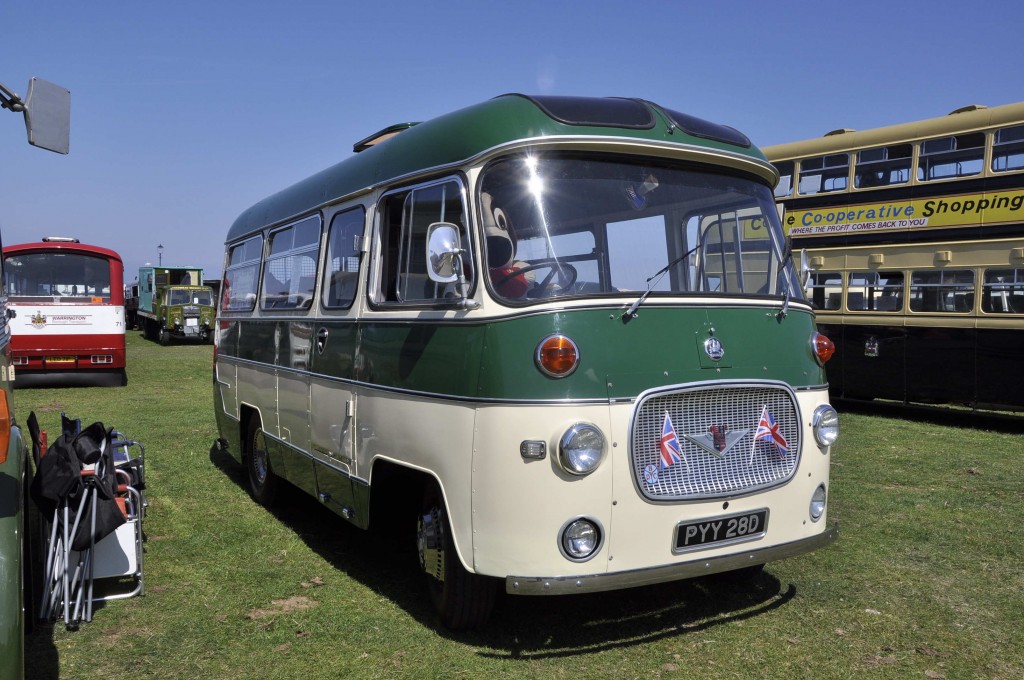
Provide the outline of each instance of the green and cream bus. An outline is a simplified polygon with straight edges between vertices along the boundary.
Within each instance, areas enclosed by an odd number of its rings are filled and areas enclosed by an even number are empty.
[[[826,517],[831,448],[838,435],[838,416],[829,404],[824,368],[832,345],[817,329],[782,235],[771,192],[778,174],[743,134],[643,100],[507,94],[423,123],[394,125],[356,144],[352,157],[261,201],[241,214],[228,232],[216,338],[215,407],[222,447],[247,467],[252,496],[270,504],[284,478],[360,528],[368,528],[381,510],[409,506],[406,522],[442,623],[455,629],[483,624],[498,591],[522,595],[588,593],[745,569],[828,545],[838,534]]]
[[[820,330],[835,342],[835,357],[828,365],[829,384],[836,398],[885,399],[908,403],[959,404],[981,409],[1024,410],[1022,341],[1024,337],[1024,102],[993,107],[970,106],[936,118],[861,131],[837,130],[819,138],[768,147],[764,151],[783,177],[775,189],[785,229],[794,247],[804,252],[809,269],[806,296],[816,310]]]

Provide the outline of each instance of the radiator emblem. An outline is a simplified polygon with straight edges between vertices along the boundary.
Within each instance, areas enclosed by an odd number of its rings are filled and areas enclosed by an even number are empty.
[[[730,430],[726,424],[712,425],[708,428],[708,433],[697,435],[684,434],[685,439],[703,450],[723,460],[729,451],[751,430],[749,428],[740,430]]]

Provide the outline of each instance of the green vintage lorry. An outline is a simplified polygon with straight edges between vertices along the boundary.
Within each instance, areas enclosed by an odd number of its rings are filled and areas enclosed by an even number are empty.
[[[139,269],[139,293],[136,320],[148,338],[166,345],[173,339],[212,342],[215,314],[215,300],[213,290],[203,284],[203,269],[194,267],[184,267],[144,266]]]

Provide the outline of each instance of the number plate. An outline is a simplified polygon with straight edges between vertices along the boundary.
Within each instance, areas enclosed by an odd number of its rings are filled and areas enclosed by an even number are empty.
[[[76,360],[74,356],[48,356],[45,360],[45,364],[66,364],[70,363],[73,364]]]
[[[198,319],[194,318],[187,318],[185,321],[186,326],[198,326]]]
[[[674,552],[679,553],[758,539],[764,536],[767,528],[768,509],[761,509],[755,511],[729,516],[718,517],[691,522],[682,523],[677,526],[676,532]]]

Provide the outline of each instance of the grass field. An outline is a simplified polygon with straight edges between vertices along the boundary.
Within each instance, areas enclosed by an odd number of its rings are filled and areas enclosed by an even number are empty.
[[[843,413],[841,440],[834,450],[829,519],[841,525],[840,541],[823,551],[769,565],[762,576],[747,584],[709,578],[592,596],[502,599],[488,630],[455,636],[436,625],[406,537],[360,532],[310,500],[296,496],[273,514],[252,502],[244,489],[242,471],[215,449],[210,346],[160,346],[129,333],[129,387],[17,390],[14,401],[21,423],[33,409],[45,430],[59,432],[60,413],[113,426],[145,444],[149,509],[146,520],[145,597],[109,603],[76,632],[45,625],[27,641],[28,678],[772,678],[1019,678],[1024,676],[1024,439],[1022,435]]]

